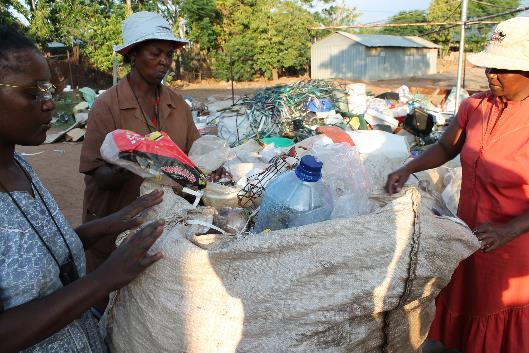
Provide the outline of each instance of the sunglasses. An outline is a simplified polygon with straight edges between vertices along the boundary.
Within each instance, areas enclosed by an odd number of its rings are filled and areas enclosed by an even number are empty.
[[[485,70],[485,74],[493,74],[497,75],[501,74],[518,73],[519,71],[503,69],[491,68],[486,68]]]
[[[52,83],[48,81],[37,81],[35,85],[27,86],[23,86],[15,85],[0,83],[0,86],[14,88],[32,89],[38,92],[34,94],[36,102],[42,102],[47,101],[53,99],[53,95],[56,91],[56,87]]]

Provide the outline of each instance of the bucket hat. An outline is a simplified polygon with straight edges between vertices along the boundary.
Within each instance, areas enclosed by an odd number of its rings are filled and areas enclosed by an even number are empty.
[[[475,54],[469,54],[468,57],[469,62],[476,66],[490,68],[512,70],[529,71],[529,17],[515,17],[498,24],[488,41],[486,47],[482,52]]]
[[[169,24],[160,14],[146,11],[143,11],[132,14],[123,21],[122,26],[122,32],[123,44],[114,47],[114,51],[119,53],[125,55],[136,45],[147,40],[162,40],[175,42],[175,44],[182,46],[189,42],[186,40],[175,37],[171,30],[171,26]]]

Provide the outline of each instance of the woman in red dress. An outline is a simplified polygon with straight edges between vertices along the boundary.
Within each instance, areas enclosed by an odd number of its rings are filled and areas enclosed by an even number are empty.
[[[518,353],[529,352],[529,70],[529,17],[518,17],[500,23],[496,28],[483,52],[469,56],[469,61],[476,66],[484,67],[489,84],[490,91],[477,94],[462,102],[457,115],[440,141],[419,157],[388,176],[387,191],[391,193],[399,191],[411,173],[440,166],[460,153],[463,175],[458,216],[466,222],[481,242],[481,250],[460,263],[449,284],[438,296],[436,316],[429,333],[429,339],[439,341],[447,348],[454,348],[466,353]]]

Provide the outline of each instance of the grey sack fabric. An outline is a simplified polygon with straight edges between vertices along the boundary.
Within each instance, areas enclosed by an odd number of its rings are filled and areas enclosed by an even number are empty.
[[[154,251],[161,250],[165,257],[128,286],[117,293],[115,303],[108,312],[110,345],[113,352],[138,353],[142,352],[217,353],[250,352],[271,353],[294,352],[415,352],[424,340],[434,316],[434,299],[448,282],[458,263],[479,248],[478,242],[467,227],[453,219],[435,216],[430,209],[432,199],[410,188],[402,195],[385,201],[386,205],[369,215],[334,220],[301,227],[248,236],[233,237],[218,235],[193,236],[198,231],[185,223],[185,219],[195,217],[200,210],[189,211],[158,205],[159,214],[177,214],[176,218],[169,221],[164,234],[155,245]],[[163,202],[169,205],[183,205],[170,196]]]

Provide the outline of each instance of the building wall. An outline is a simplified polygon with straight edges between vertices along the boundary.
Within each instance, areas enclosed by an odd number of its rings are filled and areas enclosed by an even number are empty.
[[[412,48],[380,47],[378,48],[366,48],[366,72],[365,79],[370,80],[393,79],[405,77],[428,75],[436,72],[437,58],[437,49],[421,48]]]
[[[314,44],[311,49],[311,77],[314,79],[326,79],[331,78],[355,80],[363,80],[366,74],[365,55],[365,46],[355,43],[341,35],[336,33],[336,34],[329,36]]]
[[[421,48],[381,47],[366,47],[350,40],[339,34],[335,33],[314,44],[311,49],[311,77],[315,79],[327,79],[332,78],[354,80],[376,80],[425,75],[435,73],[437,64],[437,49]]]

